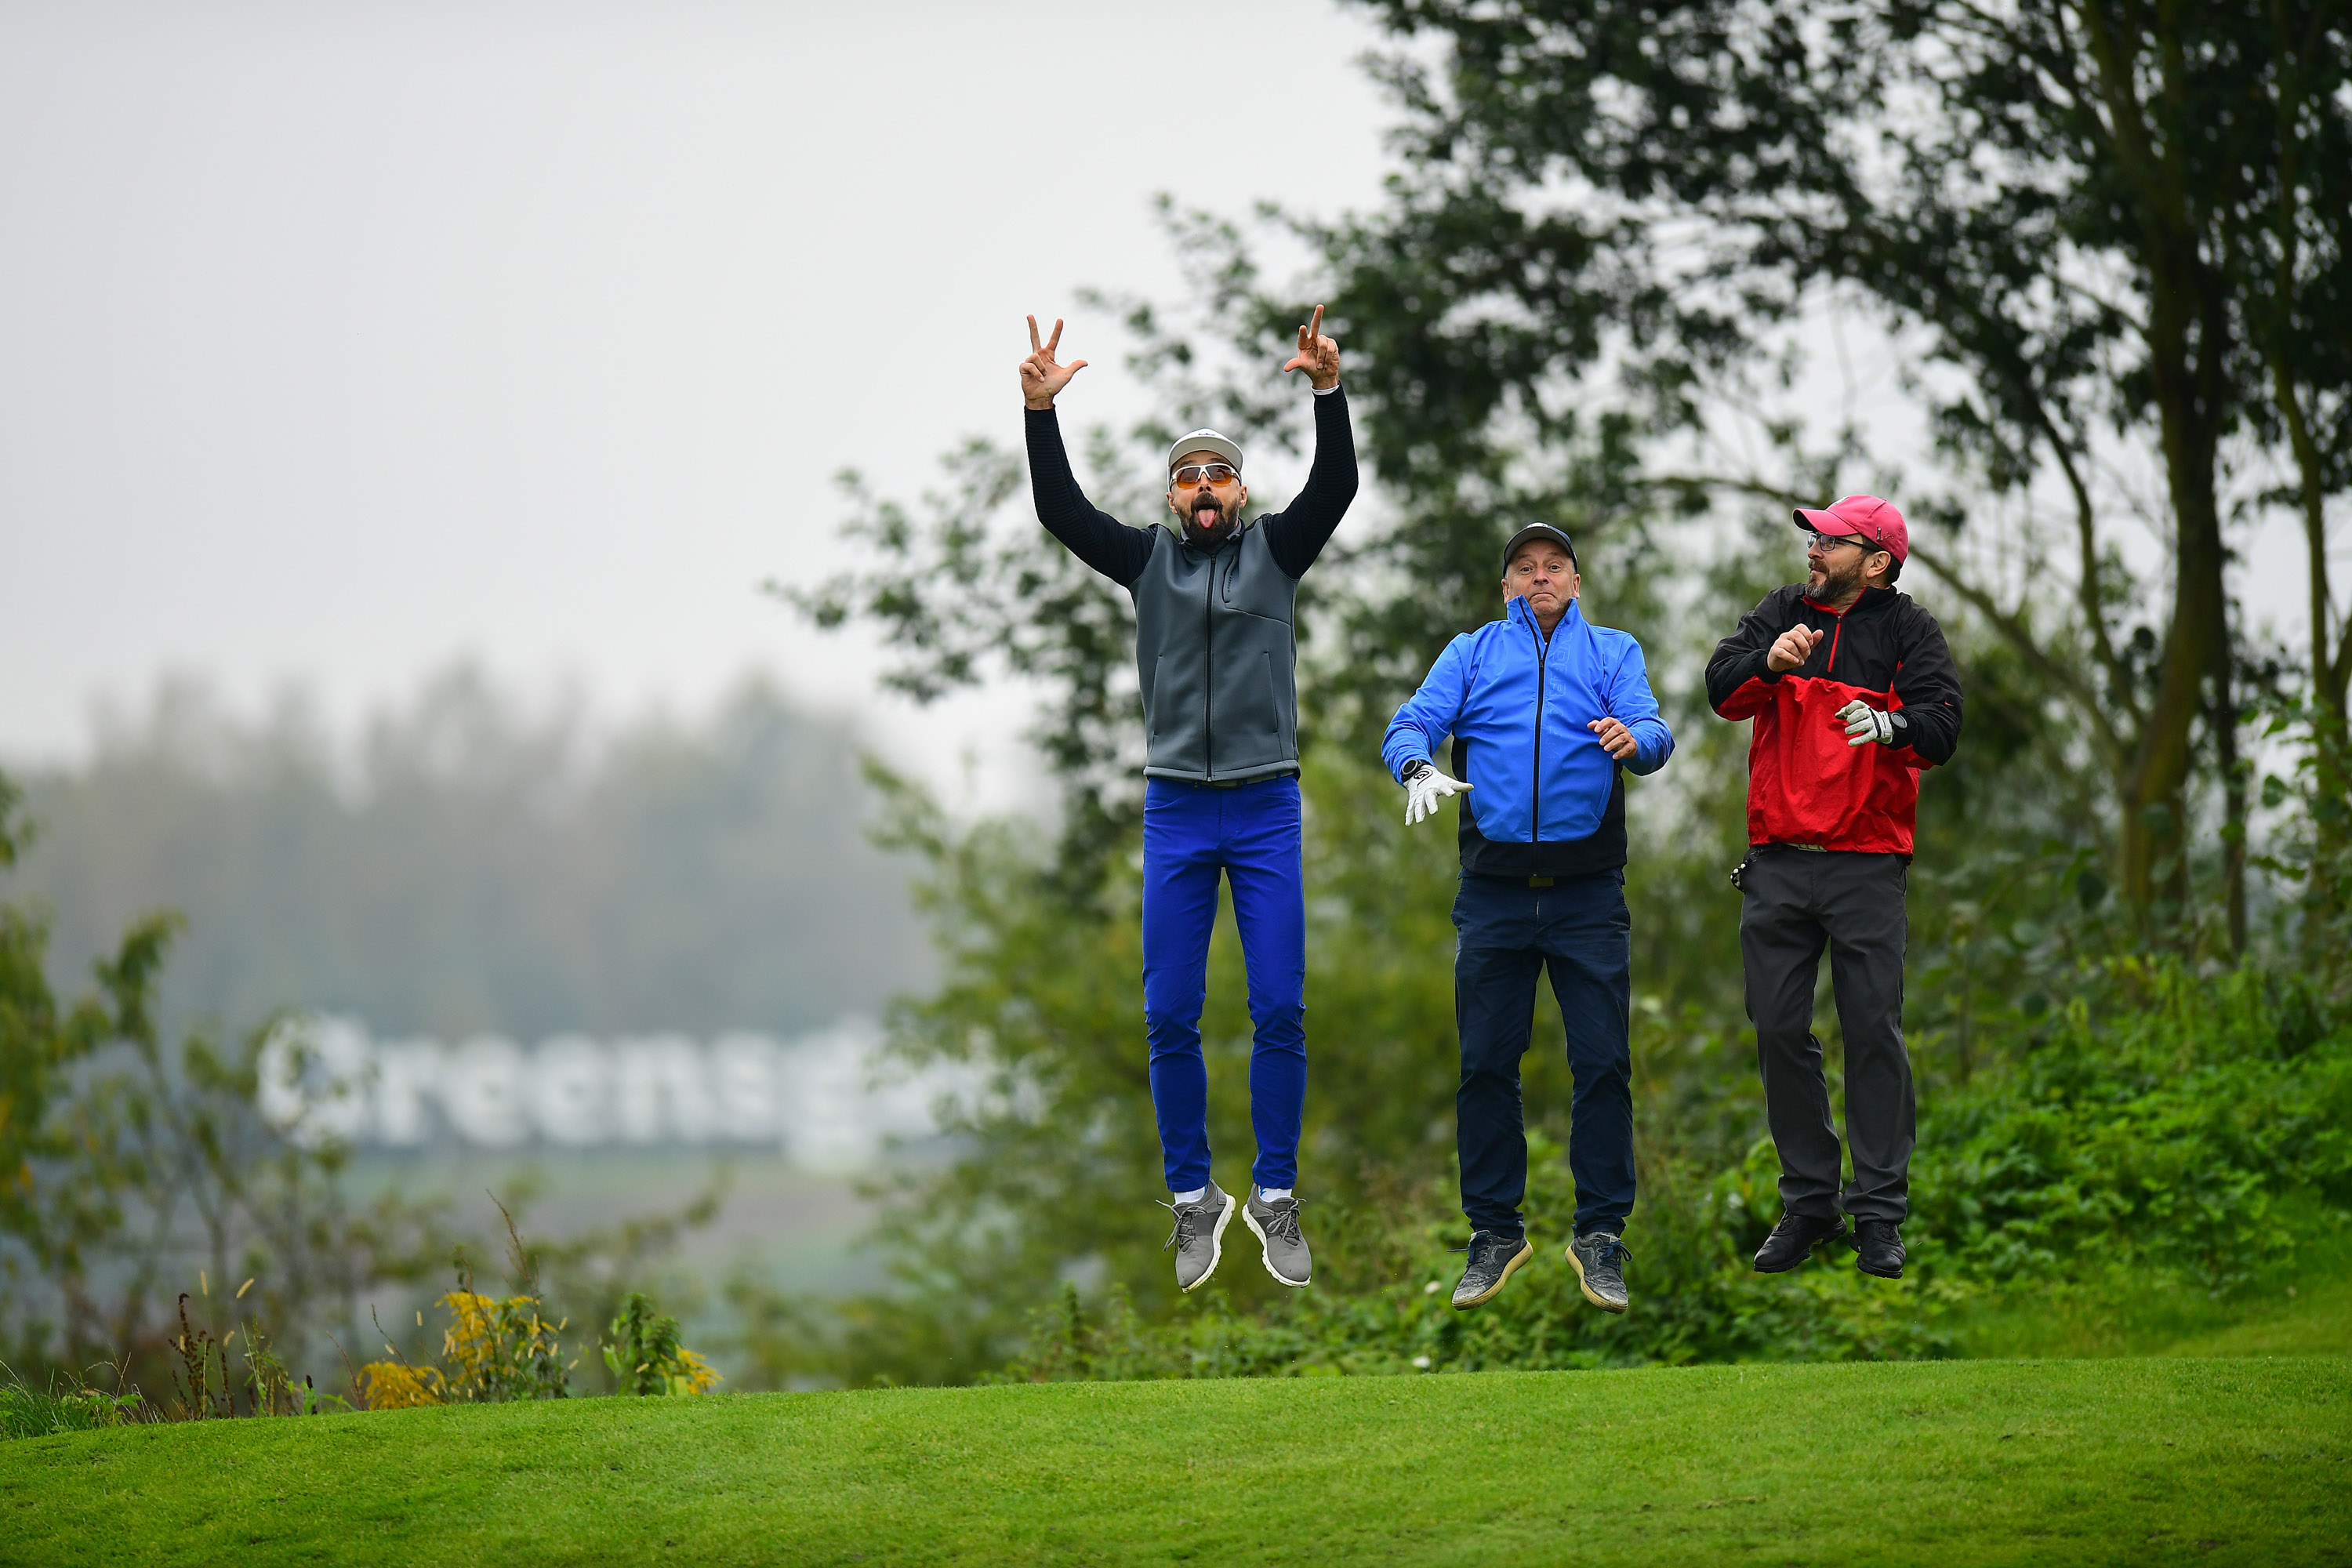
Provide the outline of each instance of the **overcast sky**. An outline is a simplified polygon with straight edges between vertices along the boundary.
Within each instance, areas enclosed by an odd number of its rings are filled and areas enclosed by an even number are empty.
[[[939,452],[968,432],[1015,439],[1024,311],[1073,316],[1066,349],[1096,362],[1066,400],[1086,417],[1140,413],[1109,324],[1076,310],[1080,285],[1171,298],[1180,280],[1149,205],[1155,191],[1241,216],[1265,197],[1326,216],[1376,201],[1390,108],[1354,62],[1379,37],[1332,0],[1203,0],[1193,5],[583,3],[0,4],[0,762],[71,758],[89,743],[93,702],[136,709],[163,673],[203,677],[247,712],[298,682],[341,724],[414,691],[425,672],[467,656],[529,693],[572,686],[607,716],[701,709],[750,669],[866,721],[890,752],[951,779],[976,748],[987,804],[1019,793],[1022,699],[999,695],[926,716],[873,696],[871,649],[806,630],[756,586],[769,575],[812,583],[843,563],[832,474],[854,464],[887,494],[919,493]],[[1823,337],[1814,367],[1898,463],[1918,437],[1885,360],[1857,374],[1847,344]],[[2249,543],[2240,581],[2252,607],[2300,642],[2302,561],[2283,518]]]
[[[1268,196],[1328,215],[1376,198],[1387,107],[1352,61],[1376,37],[1329,0],[1212,0],[1190,5],[1024,4],[139,4],[0,5],[0,759],[68,758],[87,744],[93,699],[136,705],[163,671],[202,675],[245,709],[299,680],[343,722],[461,654],[530,689],[576,679],[605,711],[698,707],[751,668],[834,706],[867,708],[870,657],[803,630],[754,586],[771,574],[809,581],[839,561],[832,473],[855,463],[897,494],[919,490],[937,452],[968,431],[1015,438],[1024,311],[1073,313],[1079,285],[1172,295],[1178,279],[1148,205],[1155,190],[1240,214]],[[892,735],[939,752],[1002,729],[1003,712],[973,704],[943,728],[880,714]],[[1078,319],[1066,343],[1097,363],[1077,390],[1124,413],[1108,325]]]

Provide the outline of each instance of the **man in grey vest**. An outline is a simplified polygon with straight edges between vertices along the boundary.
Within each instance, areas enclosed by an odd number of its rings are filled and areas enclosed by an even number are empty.
[[[1336,342],[1321,335],[1318,306],[1284,371],[1305,370],[1314,391],[1317,452],[1305,487],[1285,512],[1245,521],[1242,448],[1214,430],[1192,431],[1171,446],[1165,526],[1129,528],[1089,504],[1071,471],[1053,402],[1085,362],[1057,363],[1061,321],[1044,342],[1030,318],[1033,353],[1020,364],[1033,490],[1040,522],[1081,560],[1129,592],[1136,608],[1138,663],[1148,742],[1142,921],[1144,995],[1150,1076],[1171,1203],[1177,1282],[1187,1292],[1208,1279],[1220,1261],[1223,1234],[1237,1211],[1260,1239],[1266,1269],[1283,1285],[1305,1286],[1312,1266],[1294,1194],[1306,1076],[1303,1020],[1304,916],[1295,673],[1297,584],[1335,531],[1357,489],[1357,468]],[[1237,1203],[1211,1179],[1200,1021],[1220,874],[1230,882],[1245,964],[1253,1024],[1252,1116],[1257,1151],[1249,1198]]]

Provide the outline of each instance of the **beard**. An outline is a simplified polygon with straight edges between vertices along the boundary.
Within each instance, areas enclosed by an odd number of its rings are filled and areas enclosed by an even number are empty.
[[[1199,547],[1210,547],[1221,542],[1234,531],[1234,521],[1214,496],[1203,495],[1196,500],[1182,521],[1183,536],[1187,543]]]
[[[1826,567],[1813,569],[1809,574],[1808,595],[1817,599],[1835,599],[1859,591],[1863,583],[1862,560],[1856,559],[1849,570],[1842,572]]]

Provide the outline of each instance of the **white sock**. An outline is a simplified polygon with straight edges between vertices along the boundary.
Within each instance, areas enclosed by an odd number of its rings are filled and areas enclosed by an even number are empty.
[[[1260,1201],[1269,1204],[1292,1198],[1294,1189],[1286,1187],[1279,1189],[1260,1188],[1257,1194]]]
[[[1207,1190],[1206,1186],[1183,1193],[1176,1193],[1172,1194],[1174,1205],[1181,1205],[1197,1203],[1203,1199]]]

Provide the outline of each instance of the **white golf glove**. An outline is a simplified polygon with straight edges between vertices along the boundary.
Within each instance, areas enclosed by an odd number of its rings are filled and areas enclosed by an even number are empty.
[[[1404,781],[1409,795],[1404,822],[1409,826],[1434,815],[1439,800],[1470,790],[1471,784],[1452,778],[1437,769],[1433,764],[1424,760],[1413,765],[1417,768]]]
[[[1895,715],[1872,707],[1857,698],[1837,711],[1836,718],[1844,722],[1849,747],[1872,742],[1892,746],[1895,742],[1897,728]]]

